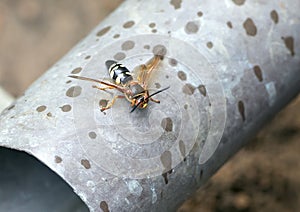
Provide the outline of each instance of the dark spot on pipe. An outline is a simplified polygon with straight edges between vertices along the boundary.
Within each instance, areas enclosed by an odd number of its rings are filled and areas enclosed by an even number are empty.
[[[125,41],[122,45],[122,47],[121,45],[122,50],[126,51],[131,49],[134,48],[135,44],[134,41],[128,40],[129,41]]]
[[[120,36],[120,34],[116,34],[112,37],[115,39],[119,38]]]
[[[153,28],[157,25],[154,23],[150,23],[149,26],[151,28]]]
[[[255,36],[257,34],[257,30],[256,26],[251,18],[247,18],[245,22],[244,21],[243,26],[246,31],[247,35],[251,36]]]
[[[188,22],[185,27],[185,32],[188,34],[194,34],[198,32],[199,28],[198,23],[194,22]]]
[[[201,168],[200,173],[200,179],[202,179],[203,175],[203,170]]]
[[[149,51],[150,47],[149,45],[145,45],[144,48],[144,49],[148,49]]]
[[[182,0],[171,0],[170,3],[174,8],[175,10],[180,8],[181,6]]]
[[[164,179],[166,185],[167,183],[168,185],[168,173],[166,172],[167,173],[163,173],[162,175]]]
[[[203,15],[203,12],[200,11],[196,14],[200,17],[204,16]]]
[[[47,107],[43,105],[38,107],[37,106],[36,111],[41,112],[45,111]]]
[[[210,40],[209,42],[206,43],[208,44],[206,44],[209,49],[211,49],[213,46],[213,44]]]
[[[154,33],[157,33],[157,29],[154,29],[150,32]]]
[[[98,135],[94,132],[92,131],[88,133],[88,134],[91,139],[95,139],[97,136]]]
[[[55,163],[61,163],[62,162],[62,158],[58,156],[55,156]]]
[[[260,82],[263,81],[263,77],[262,72],[260,66],[257,65],[253,67],[254,72],[257,78]]]
[[[172,167],[171,169],[172,163],[172,155],[170,151],[167,151],[163,152],[160,158],[161,161],[165,169],[164,170],[162,175],[164,178],[165,184],[168,184],[168,174],[171,174],[172,172]]]
[[[233,27],[233,26],[231,22],[229,21],[228,20],[227,25],[231,30]]]
[[[82,90],[83,89],[79,86],[74,86],[70,87],[66,92],[66,95],[69,97],[76,97],[80,95]]]
[[[60,107],[63,112],[68,112],[72,109],[71,105],[62,105],[64,106]]]
[[[49,111],[46,115],[49,117],[52,117],[52,113],[50,112]]]
[[[15,106],[15,104],[10,105],[8,108],[7,106],[7,110],[10,110],[14,108]]]
[[[85,169],[90,169],[91,167],[89,160],[85,159],[82,159],[81,161],[81,165],[83,165]]]
[[[162,87],[161,86],[160,83],[155,83],[155,87],[158,89]]]
[[[188,105],[186,103],[184,106],[184,109],[188,110],[186,109],[188,109]]]
[[[101,201],[100,204],[100,208],[101,208],[103,212],[110,212],[109,209],[108,205],[106,201]]]
[[[67,82],[66,80],[66,84],[68,84],[72,82],[72,80],[68,80]]]
[[[118,61],[125,59],[126,58],[126,54],[122,52],[119,52],[117,53],[113,56],[115,60],[120,60]]]
[[[199,92],[204,96],[206,96],[207,95],[206,88],[204,85],[199,85],[198,88]]]
[[[156,55],[165,56],[167,52],[167,50],[165,46],[163,45],[159,45],[161,44],[154,46],[152,51],[154,55]]]
[[[176,59],[172,58],[169,59],[169,64],[172,66],[176,66],[178,63]]]
[[[284,41],[285,45],[289,50],[290,51],[292,56],[296,55],[295,54],[294,49],[294,40],[292,36],[288,36],[290,37],[282,37],[282,38]]]
[[[91,56],[89,55],[87,56],[83,59],[87,60],[91,58]]]
[[[186,74],[184,74],[186,73],[182,71],[178,71],[177,75],[179,79],[182,79],[180,80],[185,81],[187,78]]]
[[[77,74],[81,72],[82,70],[82,68],[80,67],[78,67],[74,69],[70,72],[73,74]]]
[[[244,121],[246,120],[245,113],[245,109],[243,101],[239,101],[238,104],[238,109],[242,118],[243,122]]]
[[[168,185],[169,180],[168,182],[168,175],[169,175],[174,171],[171,169],[168,171],[163,173],[162,175],[164,179],[166,185],[167,183]]]
[[[272,10],[270,14],[271,18],[274,22],[276,25],[279,21],[279,17],[277,12],[275,11],[277,10]]]
[[[134,21],[129,21],[123,24],[123,28],[127,29],[132,27],[135,23]]]
[[[245,0],[232,0],[236,5],[240,6],[244,4],[245,2]]]
[[[161,122],[161,127],[167,132],[171,132],[173,128],[173,123],[171,118],[169,117],[165,118],[163,118]]]
[[[99,102],[99,106],[102,107],[106,107],[108,103],[108,100],[104,99],[101,99]]]
[[[188,83],[186,84],[182,87],[182,92],[188,95],[192,95],[194,93],[195,89],[196,88],[192,85]]]
[[[108,26],[104,28],[99,31],[98,30],[97,36],[102,36],[108,32],[111,28],[111,26]]]
[[[179,142],[179,149],[182,156],[185,157],[186,153],[186,150],[184,142],[181,140]]]
[[[166,151],[162,153],[160,157],[160,159],[162,163],[163,167],[164,165],[165,171],[163,172],[169,172],[171,170],[172,162],[172,155],[170,151]]]

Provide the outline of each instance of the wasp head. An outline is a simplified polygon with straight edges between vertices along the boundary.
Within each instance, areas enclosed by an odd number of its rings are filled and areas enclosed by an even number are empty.
[[[135,110],[138,107],[144,109],[142,108],[146,108],[148,105],[149,100],[148,95],[149,97],[148,92],[146,92],[141,94],[140,94],[134,97],[132,101],[132,105],[134,108]]]
[[[144,108],[146,108],[148,104],[149,100],[153,96],[159,93],[168,89],[170,88],[168,87],[165,88],[160,90],[159,90],[154,93],[150,95],[149,94],[148,90],[145,91],[145,93],[142,93],[137,95],[133,98],[132,103],[133,108],[130,112],[132,113],[137,107]],[[158,104],[159,102],[158,100],[158,102],[156,101]],[[153,99],[152,101],[154,101]]]

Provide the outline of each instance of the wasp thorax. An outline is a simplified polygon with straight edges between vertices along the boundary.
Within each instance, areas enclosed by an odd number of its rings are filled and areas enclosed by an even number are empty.
[[[139,84],[135,83],[131,83],[130,85],[129,83],[129,89],[130,87],[133,96],[137,96],[145,92],[145,89]]]

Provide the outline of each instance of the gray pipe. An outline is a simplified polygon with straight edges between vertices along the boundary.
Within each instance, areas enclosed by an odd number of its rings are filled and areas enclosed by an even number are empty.
[[[253,136],[264,123],[292,99],[300,90],[299,66],[300,62],[300,16],[298,12],[300,2],[291,0],[285,2],[275,1],[187,1],[175,0],[158,2],[153,0],[148,1],[128,0],[122,5],[26,91],[16,102],[1,114],[0,132],[1,136],[0,145],[19,150],[25,151],[39,159],[66,181],[92,211],[174,211],[183,201],[209,178],[223,163],[246,143],[249,137]],[[130,114],[131,107],[127,99],[118,99],[111,109],[101,112],[99,107],[105,105],[113,96],[122,94],[115,89],[108,91],[101,91],[92,87],[95,83],[68,78],[68,75],[84,76],[106,81],[110,77],[104,61],[111,60],[119,61],[129,69],[139,73],[139,65],[148,62],[156,54],[164,56],[151,75],[147,89],[152,93],[162,88],[170,86],[168,90],[158,94],[154,97],[160,100],[160,104],[150,103],[146,109],[139,109]]]

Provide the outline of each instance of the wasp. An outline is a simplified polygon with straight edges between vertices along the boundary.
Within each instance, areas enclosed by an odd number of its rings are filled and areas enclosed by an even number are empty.
[[[122,64],[112,60],[106,60],[105,64],[108,70],[110,77],[113,82],[105,81],[80,76],[72,75],[68,76],[77,79],[91,81],[105,85],[105,87],[101,87],[94,85],[91,87],[101,90],[116,89],[124,95],[115,95],[111,101],[104,107],[101,108],[101,112],[102,112],[112,107],[115,102],[117,98],[126,98],[130,103],[132,107],[131,113],[138,108],[147,108],[149,100],[156,103],[160,103],[160,101],[153,98],[153,96],[168,89],[170,86],[155,92],[150,95],[148,89],[148,84],[150,77],[152,73],[158,66],[161,60],[163,60],[163,56],[159,55],[154,55],[149,61],[144,64],[140,65],[133,70],[137,70],[137,77],[131,72]]]

